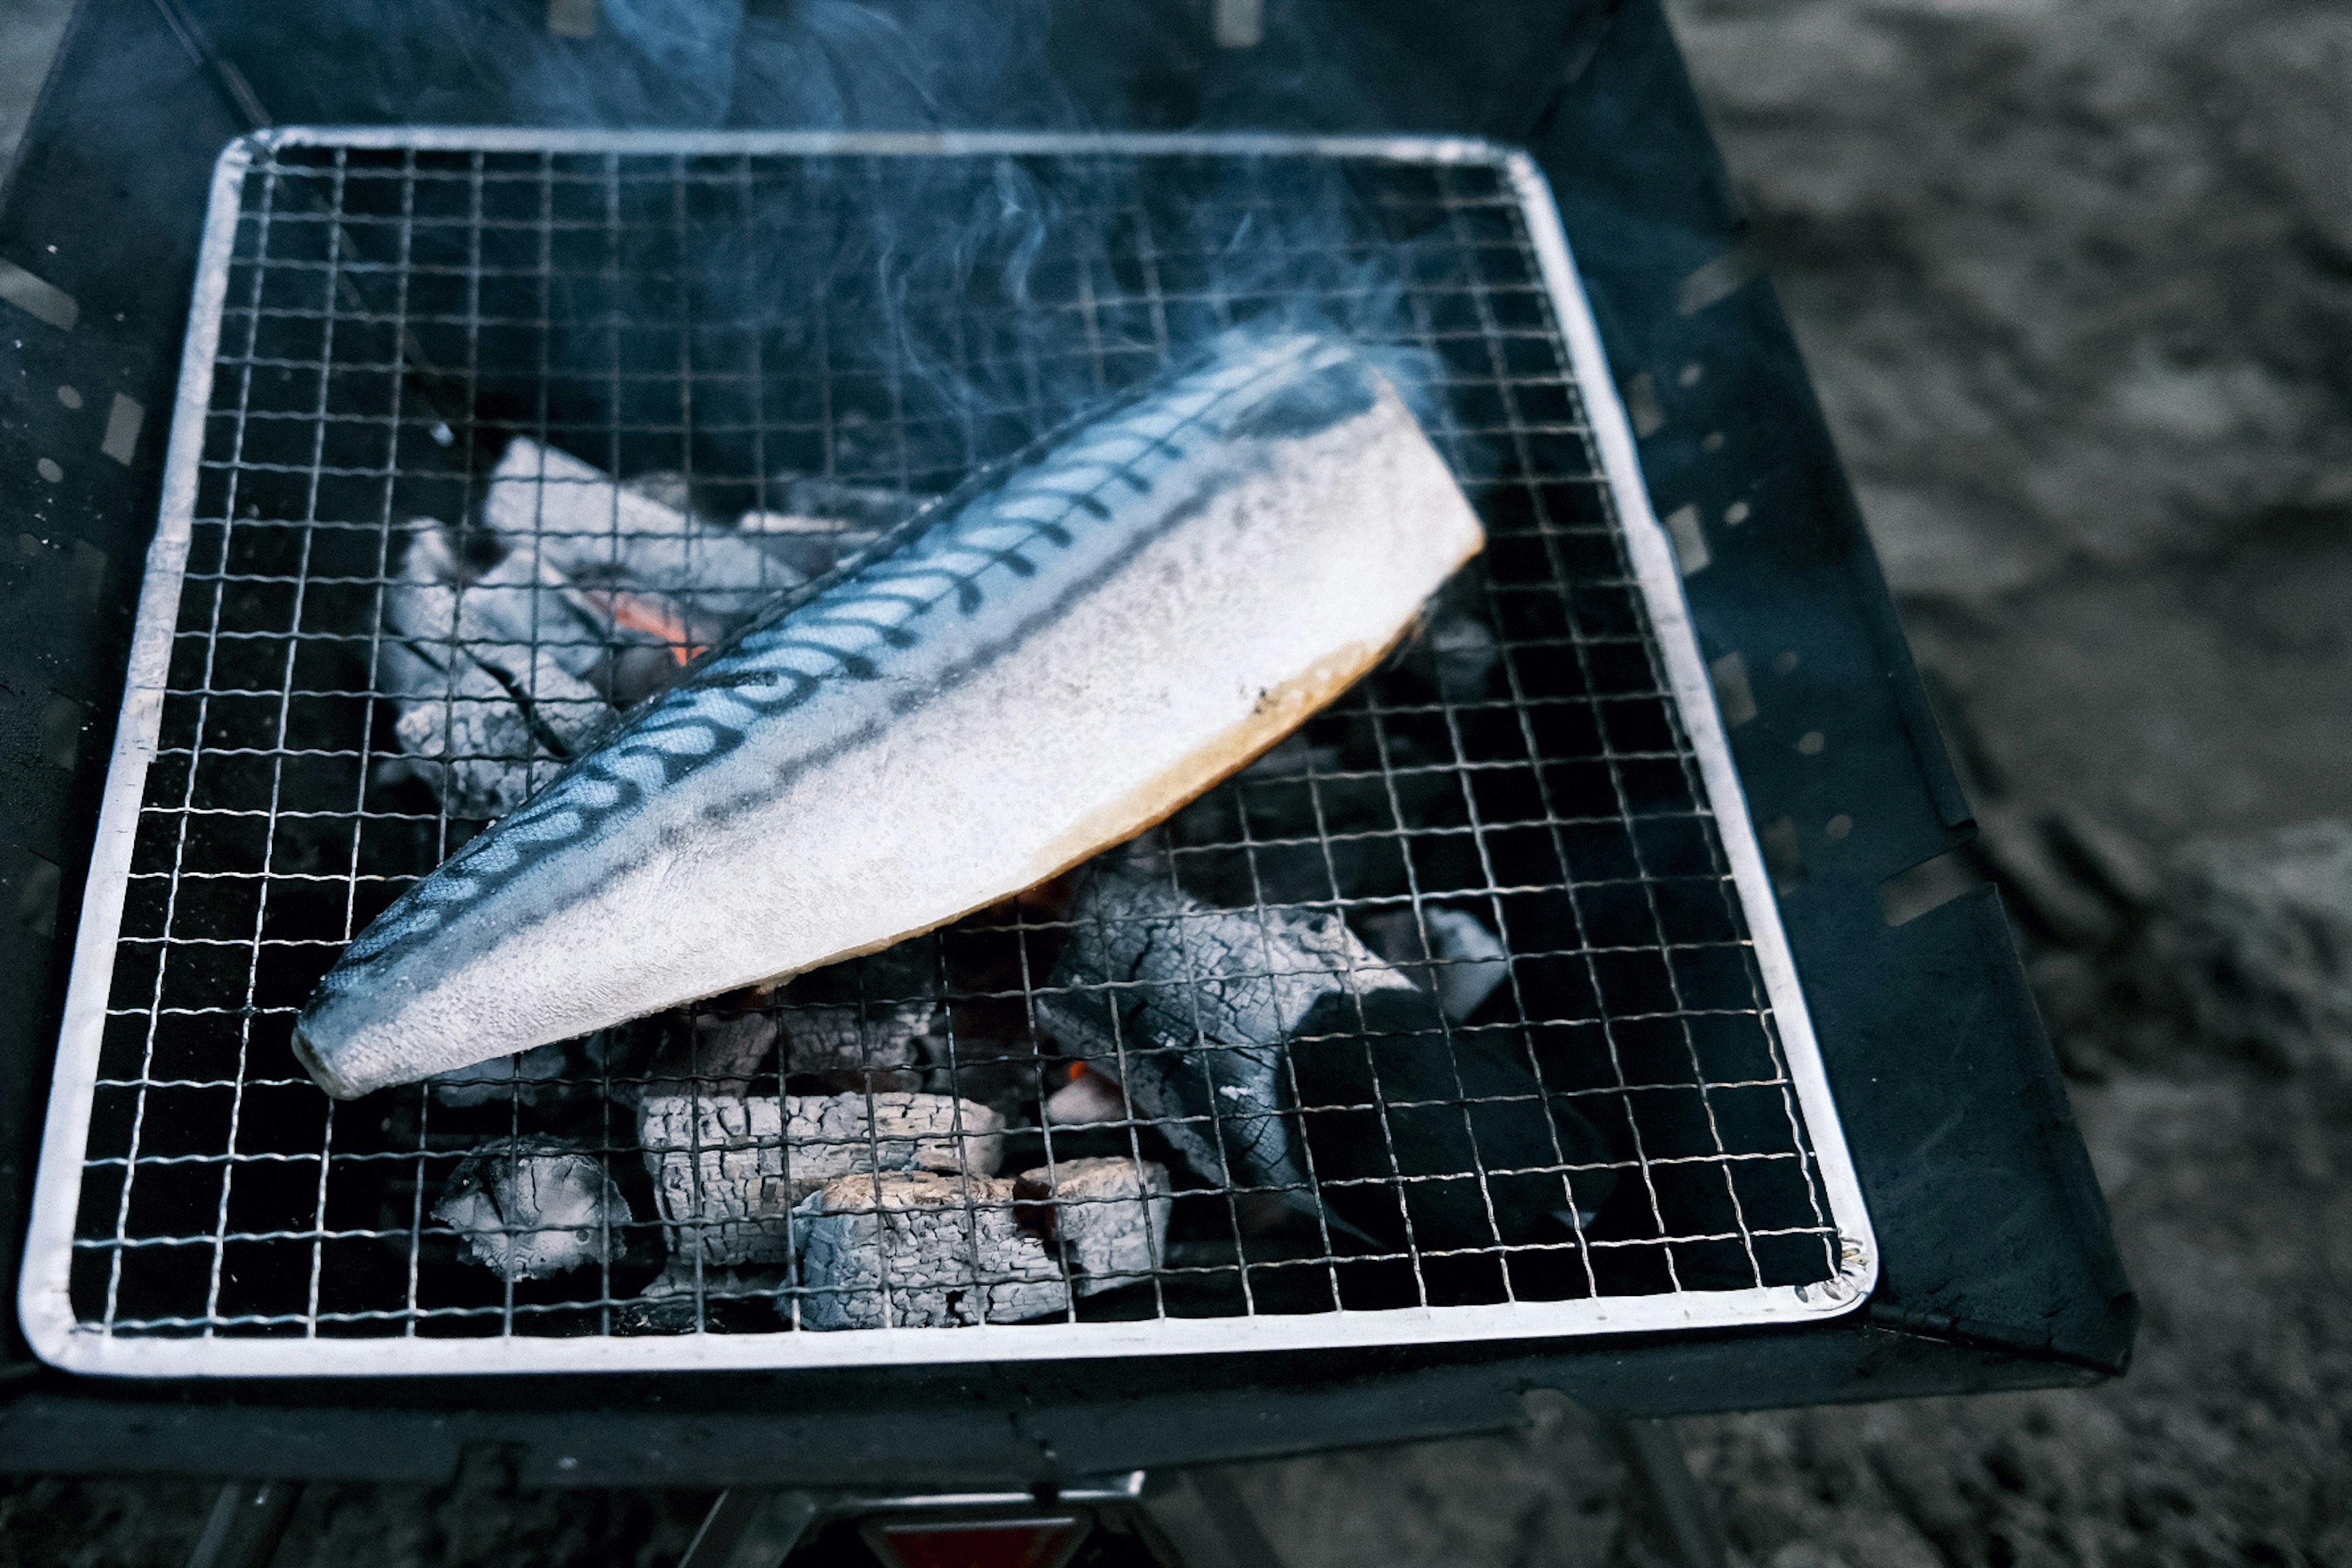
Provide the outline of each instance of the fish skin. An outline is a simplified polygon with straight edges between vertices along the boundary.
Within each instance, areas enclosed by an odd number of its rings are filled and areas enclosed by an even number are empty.
[[[757,618],[530,800],[404,894],[347,949],[296,1021],[295,1053],[328,1092],[344,1099],[879,949],[1006,898],[1141,831],[1269,748],[1372,668],[1413,624],[1426,597],[1485,544],[1476,517],[1393,387],[1344,342],[1311,334],[1232,334],[1196,365],[942,499],[856,561]]]

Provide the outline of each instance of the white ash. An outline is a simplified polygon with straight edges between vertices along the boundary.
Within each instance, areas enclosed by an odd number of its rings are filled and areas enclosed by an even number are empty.
[[[2199,840],[2177,853],[2169,865],[2165,901],[2146,939],[2146,958],[2156,982],[2175,990],[2202,1033],[2244,1050],[2277,1071],[2319,1068],[2352,1079],[2352,823],[2324,818],[2254,838]]]
[[[1377,914],[1363,921],[1364,931],[1373,950],[1438,997],[1441,1009],[1451,1023],[1465,1023],[1509,976],[1507,954],[1502,943],[1475,914],[1457,909],[1430,906],[1417,912],[1408,908]]]
[[[615,587],[685,599],[696,610],[730,624],[747,618],[777,595],[803,582],[806,576],[730,528],[712,524],[637,491],[569,453],[521,437],[511,441],[494,470],[482,507],[482,521],[518,554],[546,563],[579,589]]]
[[[1082,1126],[1118,1122],[1129,1120],[1130,1113],[1127,1100],[1117,1082],[1100,1073],[1082,1070],[1044,1100],[1041,1109],[1045,1121],[1054,1125]]]
[[[648,1094],[639,1108],[639,1138],[673,1258],[700,1255],[708,1266],[788,1262],[792,1254],[790,1213],[795,1204],[829,1180],[860,1171],[924,1169],[959,1174],[992,1175],[1002,1162],[1003,1118],[987,1107],[939,1096],[902,1093],[783,1097],[714,1094]]]
[[[509,812],[589,741],[612,715],[604,697],[567,665],[583,648],[595,658],[591,631],[574,617],[558,595],[541,595],[540,580],[510,560],[473,579],[442,529],[427,524],[411,537],[399,580],[385,592],[384,620],[389,636],[379,651],[377,681],[395,705],[394,735],[410,765],[459,816],[493,818]]]
[[[1083,1296],[1147,1279],[1162,1263],[1172,1203],[1168,1170],[1155,1162],[1117,1158],[1086,1158],[1025,1171],[1014,1179],[1015,1196],[1025,1204],[1021,1218],[1057,1248],[1072,1274],[1073,1288]]]
[[[478,1148],[459,1163],[433,1211],[433,1217],[459,1233],[467,1257],[509,1280],[545,1278],[590,1263],[616,1261],[625,1252],[625,1231],[633,1217],[625,1199],[596,1158],[550,1140],[508,1139]]]
[[[428,518],[414,521],[397,579],[385,587],[384,617],[386,626],[436,663],[446,663],[452,649],[465,653],[520,679],[550,668],[583,677],[604,652],[599,627],[568,595],[568,581],[529,552],[513,552],[484,569],[467,560],[446,527]]]
[[[1410,979],[1373,953],[1335,913],[1282,909],[1241,911],[1209,908],[1176,890],[1162,878],[1098,864],[1070,909],[1072,932],[1037,1014],[1067,1055],[1121,1084],[1129,1100],[1203,1177],[1221,1185],[1246,1184],[1304,1187],[1283,1068],[1283,1044],[1325,996],[1415,988]]]
[[[808,1328],[943,1327],[1023,1321],[1066,1311],[1070,1290],[1043,1241],[1016,1220],[1014,1184],[1009,1180],[913,1172],[852,1175],[829,1183],[808,1200],[798,1217],[803,1237],[796,1292],[800,1323]],[[779,1298],[780,1310],[791,1314],[793,1297]]]
[[[935,1053],[926,1043],[932,1035],[940,1005],[929,999],[877,1005],[811,1005],[788,1008],[782,1019],[792,1071],[822,1074],[908,1074],[908,1081],[896,1087],[912,1087],[912,1077]]]

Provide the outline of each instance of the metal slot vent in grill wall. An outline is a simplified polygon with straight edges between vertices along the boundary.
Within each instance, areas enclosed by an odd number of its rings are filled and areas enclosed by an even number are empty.
[[[27,1329],[47,1358],[84,1370],[165,1374],[368,1373],[944,1361],[1525,1337],[1793,1320],[1850,1308],[1873,1278],[1870,1235],[1678,585],[1547,193],[1526,160],[1471,143],[1203,139],[662,137],[413,132],[277,133],[232,149],[216,183],[166,494],[80,939],[23,1290]],[[1418,642],[1261,763],[1087,872],[870,959],[432,1083],[331,1104],[288,1051],[291,1016],[342,945],[400,890],[559,767],[566,748],[742,615],[956,481],[1233,325],[1270,316],[1343,328],[1391,357],[1490,533],[1486,555],[1438,599]],[[874,215],[1009,198],[1045,215],[1002,247],[875,290]]]

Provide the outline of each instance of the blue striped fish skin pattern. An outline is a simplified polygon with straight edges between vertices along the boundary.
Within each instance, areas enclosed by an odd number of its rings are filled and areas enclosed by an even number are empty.
[[[1276,449],[1363,415],[1389,389],[1350,345],[1312,333],[1235,331],[1102,416],[969,481],[828,575],[791,594],[617,727],[539,793],[400,897],[345,950],[296,1022],[296,1052],[333,1093],[420,1078],[451,1063],[381,1059],[405,1007],[454,970],[492,954],[516,932],[551,922],[615,873],[764,807],[791,779],[908,723],[936,694],[1019,652],[1033,633],[1069,614],[1159,535],[1275,458]],[[691,998],[646,998],[640,1014]]]

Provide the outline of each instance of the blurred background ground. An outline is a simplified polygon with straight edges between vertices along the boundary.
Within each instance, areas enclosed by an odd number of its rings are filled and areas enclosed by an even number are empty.
[[[2146,1315],[2133,1373],[2097,1390],[1686,1421],[1681,1434],[1741,1563],[1774,1568],[2352,1563],[2352,834],[2293,826],[2352,819],[2352,8],[2300,0],[1671,0],[1670,7],[1804,348],[1987,831],[1985,860],[2009,894]],[[1294,1565],[1648,1563],[1651,1546],[1620,1517],[1620,1468],[1585,1417],[1551,1410],[1522,1435],[1268,1465],[1240,1479]],[[682,1548],[700,1498],[522,1494],[488,1470],[439,1492],[332,1488],[304,1501],[281,1564],[664,1563]],[[194,1538],[202,1489],[35,1481],[0,1489],[0,1562],[175,1564]],[[0,146],[14,141],[65,0],[9,0],[0,10]]]

